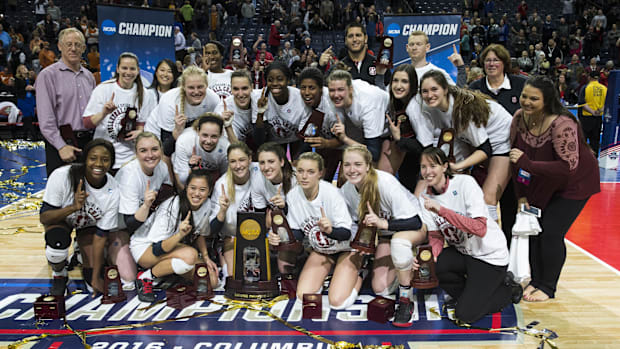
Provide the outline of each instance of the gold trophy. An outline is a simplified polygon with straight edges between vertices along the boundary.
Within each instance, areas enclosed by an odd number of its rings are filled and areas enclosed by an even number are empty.
[[[437,287],[439,283],[435,271],[435,263],[432,252],[432,247],[429,245],[419,245],[418,250],[417,259],[420,266],[417,270],[415,270],[411,285],[415,288],[420,289],[429,289]]]
[[[377,227],[369,227],[362,223],[360,223],[354,240],[350,243],[350,247],[361,252],[369,254],[374,254],[376,247],[376,237]]]
[[[101,301],[102,304],[107,304],[118,303],[126,300],[126,296],[123,291],[121,282],[120,277],[117,266],[114,265],[106,267],[105,271],[104,284],[104,288],[105,292]]]
[[[449,162],[455,162],[454,151],[454,144],[456,133],[455,128],[445,128],[441,130],[438,142],[437,147],[441,149],[447,156]]]

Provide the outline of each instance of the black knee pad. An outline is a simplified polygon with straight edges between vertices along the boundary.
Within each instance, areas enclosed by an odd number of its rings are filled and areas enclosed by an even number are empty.
[[[56,226],[49,229],[45,232],[46,245],[51,247],[51,248],[64,250],[70,247],[71,243],[71,231],[64,227],[60,226]]]
[[[163,151],[165,156],[171,157],[171,156],[175,151],[176,140],[172,137],[168,137],[170,138],[166,138],[163,142]]]

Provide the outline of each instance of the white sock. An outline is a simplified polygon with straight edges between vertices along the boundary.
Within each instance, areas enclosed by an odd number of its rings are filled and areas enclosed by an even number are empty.
[[[140,274],[138,278],[142,280],[147,279],[152,279],[153,277],[151,271],[151,269],[149,269]]]
[[[61,269],[63,270],[57,272],[57,271],[52,270],[52,276],[55,277],[67,277],[68,275],[68,273],[66,268]]]
[[[412,297],[412,290],[411,286],[406,286],[400,285],[399,288],[399,296],[400,298],[404,298],[411,299]]]
[[[498,218],[497,205],[487,205],[489,213],[491,219],[495,221],[498,221]]]

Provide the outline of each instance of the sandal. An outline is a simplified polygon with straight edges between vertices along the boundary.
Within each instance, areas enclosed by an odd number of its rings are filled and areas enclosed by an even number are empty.
[[[544,302],[549,300],[550,298],[545,292],[539,289],[535,289],[535,290],[526,296],[523,297],[524,300],[528,302]]]
[[[535,287],[530,284],[528,284],[524,290],[523,293],[523,298],[524,298],[528,296],[532,293],[537,290]]]

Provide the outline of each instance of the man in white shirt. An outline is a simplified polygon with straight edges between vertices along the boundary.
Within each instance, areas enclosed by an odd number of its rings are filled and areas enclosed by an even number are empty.
[[[175,59],[182,62],[186,53],[186,40],[184,35],[181,31],[179,26],[175,26],[174,29],[174,35],[175,55]]]
[[[411,60],[411,63],[415,68],[418,79],[418,86],[423,75],[430,70],[437,70],[442,72],[445,76],[449,84],[455,85],[454,81],[448,73],[444,69],[440,68],[426,60],[426,55],[430,48],[429,37],[422,31],[414,31],[410,34],[406,48],[407,52]]]

